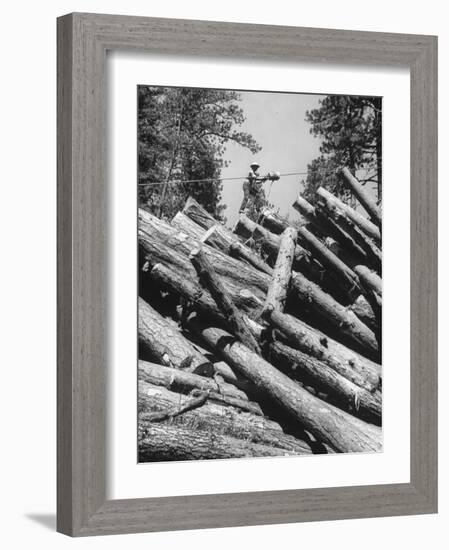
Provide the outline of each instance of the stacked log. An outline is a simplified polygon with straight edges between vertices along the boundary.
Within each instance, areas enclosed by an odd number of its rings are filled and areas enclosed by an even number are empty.
[[[313,205],[300,196],[294,203],[301,215],[301,223],[294,224],[266,208],[257,223],[242,215],[232,231],[191,198],[169,224],[139,208],[138,238],[141,279],[153,290],[139,297],[139,461],[149,461],[295,455],[307,455],[318,452],[376,452],[382,449],[382,370],[380,365],[381,305],[382,300],[380,210],[345,168],[342,173],[370,219],[321,188]]]

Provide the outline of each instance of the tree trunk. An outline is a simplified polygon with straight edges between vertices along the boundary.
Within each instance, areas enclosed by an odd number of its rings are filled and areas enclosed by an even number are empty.
[[[200,432],[207,432],[217,435],[229,436],[249,442],[286,450],[293,454],[311,454],[311,449],[305,442],[283,432],[279,424],[263,417],[212,402],[208,399],[205,404],[173,417],[171,424],[185,428],[190,427],[195,429],[195,433]],[[189,404],[193,397],[178,394],[159,386],[152,385],[145,382],[139,382],[139,427],[141,431],[150,426],[154,422],[149,421],[154,413],[174,413]]]
[[[362,292],[358,278],[351,268],[341,260],[316,237],[303,226],[298,229],[298,237],[305,246],[318,260],[323,266],[328,268],[334,272],[347,294],[349,299],[352,301]]]
[[[275,213],[269,209],[266,208],[262,210],[261,217],[260,225],[267,228],[271,232],[279,235],[283,233],[289,226],[288,222]]]
[[[319,391],[330,393],[337,398],[339,404],[353,415],[372,423],[380,424],[382,415],[382,400],[379,392],[372,393],[355,384],[322,362],[298,350],[293,349],[281,342],[275,341],[269,344],[270,360],[280,367],[291,377],[298,378],[306,384],[310,383]]]
[[[259,255],[252,251],[249,247],[242,244],[235,235],[222,225],[218,224],[211,227],[203,236],[203,242],[237,259],[242,260],[258,270],[268,274],[271,276],[272,269],[265,263]]]
[[[369,195],[364,187],[360,183],[352,174],[347,167],[343,167],[342,172],[348,185],[352,191],[371,218],[374,223],[380,228],[382,224],[381,213],[375,202]]]
[[[319,287],[300,273],[293,272],[290,287],[290,294],[300,301],[305,309],[313,312],[326,323],[331,323],[339,333],[344,335],[348,341],[353,343],[362,351],[374,357],[378,354],[378,346],[373,333],[356,316]],[[152,265],[160,262],[173,268],[175,264],[191,281],[196,281],[196,273],[186,256],[198,243],[185,234],[179,232],[150,215],[145,213],[146,220],[139,232],[139,240],[145,252],[149,253]],[[264,301],[270,280],[269,276],[204,244],[204,251],[215,270],[224,280],[227,290],[234,296],[243,289],[247,291],[258,300]]]
[[[186,215],[183,212],[179,211],[174,217],[171,222],[171,226],[174,227],[190,236],[192,238],[196,240],[201,241],[205,231],[204,229],[193,221]]]
[[[299,453],[266,445],[254,443],[228,436],[216,434],[208,430],[204,431],[172,424],[147,423],[144,428],[138,443],[139,455],[139,462],[181,461],[191,460],[237,458],[295,455]]]
[[[165,268],[170,271],[170,278],[175,277],[176,281],[180,281],[181,287],[185,287],[184,295],[191,301],[195,302],[197,298],[201,300],[201,293],[198,297],[197,294],[205,291],[199,284],[196,272],[187,256],[180,254],[167,246],[162,240],[151,238],[145,233],[139,231],[139,241],[141,252],[145,259],[145,271],[150,272],[157,265],[161,269]],[[251,314],[256,309],[262,307],[265,294],[256,287],[251,287],[247,283],[243,282],[238,279],[238,273],[233,272],[229,277],[222,275],[224,283],[239,307]],[[267,276],[266,287],[268,287],[269,279]],[[179,292],[182,296],[184,292]]]
[[[355,270],[360,279],[363,283],[365,285],[375,292],[381,297],[382,295],[382,280],[377,274],[370,270],[366,266],[360,265],[355,267]]]
[[[242,214],[239,218],[239,222],[235,226],[233,231],[244,239],[251,239],[255,242],[256,246],[260,247],[262,253],[273,266],[279,252],[280,240],[280,236],[272,233],[268,230],[249,219],[246,215]],[[322,282],[323,278],[323,267],[311,257],[310,253],[301,246],[296,243],[293,265],[294,270],[301,272],[307,277],[316,282]]]
[[[336,329],[337,333],[345,336],[347,340],[357,347],[355,348],[366,356],[377,361],[379,353],[379,347],[374,334],[353,312],[339,303],[315,284],[307,279],[300,273],[294,273],[291,282],[291,294],[295,296],[302,304],[305,309],[313,312]]]
[[[206,231],[181,212],[178,212],[172,221],[173,225],[191,237],[221,251],[230,256],[237,259],[242,260],[259,270],[266,273],[271,274],[271,269],[260,257],[248,247],[243,245],[237,236],[228,229],[223,224],[215,224]]]
[[[226,288],[217,275],[214,269],[201,248],[197,248],[192,251],[190,255],[190,259],[198,274],[200,281],[209,292],[213,298],[225,318],[232,327],[232,331],[237,338],[250,349],[259,354],[261,354],[260,348],[248,325],[244,316],[236,306]]]
[[[281,234],[279,251],[268,290],[262,314],[263,317],[273,311],[283,312],[287,297],[292,271],[292,265],[295,251],[297,232],[294,228],[289,227]]]
[[[228,320],[223,314],[209,292],[200,285],[197,280],[193,282],[184,276],[178,274],[176,270],[162,264],[156,264],[149,272],[149,276],[163,288],[169,292],[177,295],[184,300],[185,303],[192,304],[203,314],[218,322],[229,326]],[[236,291],[232,290],[230,294],[237,307],[247,314],[255,315],[256,310],[261,309],[263,302],[259,300],[247,290]],[[246,321],[251,327],[253,334],[258,338],[260,338],[262,327],[248,317]]]
[[[143,299],[139,297],[138,304],[138,323],[139,339],[151,356],[154,361],[190,372],[213,375],[213,365],[203,355],[199,353],[179,331],[174,323],[169,321],[163,317],[147,303]]]
[[[217,223],[217,221],[210,213],[206,211],[204,207],[197,202],[193,197],[189,197],[187,200],[183,209],[183,213],[196,223],[198,225],[204,229],[208,229]]]
[[[172,261],[177,263],[183,270],[196,276],[195,271],[188,258],[192,250],[198,247],[200,243],[185,233],[181,232],[143,210],[139,208],[139,242],[143,244],[143,248],[153,257],[153,263]],[[264,301],[269,282],[268,276],[208,245],[204,245],[203,249],[207,258],[212,264],[215,270],[220,276],[225,278],[227,283],[232,284],[238,288],[245,288]]]
[[[336,208],[344,212],[353,223],[366,233],[366,235],[375,240],[376,244],[381,244],[381,235],[378,227],[364,216],[327,191],[327,190],[320,186],[317,191],[317,195],[323,200],[329,209]]]
[[[372,307],[364,295],[360,295],[350,307],[350,308],[360,320],[376,334],[379,329],[379,325]]]
[[[295,317],[285,314],[279,314],[272,312],[269,318],[270,325],[280,331],[291,345],[322,361],[353,382],[371,391],[379,385],[380,371],[380,366],[321,333]],[[227,326],[227,320],[222,314],[209,293],[197,284],[192,284],[184,277],[180,276],[173,270],[161,264],[156,264],[148,274],[166,290],[177,295],[194,304],[197,310],[211,320]],[[254,302],[255,298],[248,297],[246,290],[232,296],[238,307],[251,312],[256,304],[260,310],[261,303]],[[247,322],[255,338],[260,341],[262,336],[262,326],[247,317]]]
[[[224,331],[216,328],[205,328],[191,320],[192,329],[200,334],[209,347],[220,352],[223,358],[244,376],[266,391],[271,398],[294,418],[303,424],[304,428],[311,433],[319,440],[327,444],[335,450],[341,452],[365,452],[380,451],[382,447],[382,441],[381,432],[379,428],[364,422],[333,406],[313,396],[288,377]]]
[[[316,209],[321,215],[321,217],[327,216],[333,219],[334,223],[340,227],[366,254],[366,262],[361,263],[365,263],[376,270],[380,275],[382,268],[382,254],[380,250],[368,236],[352,222],[346,214],[340,208],[328,207],[327,203],[323,203]]]
[[[338,257],[351,268],[358,264],[366,264],[370,259],[365,249],[356,242],[351,235],[341,228],[327,212],[313,206],[299,195],[292,206],[305,217],[313,227],[317,229],[320,236],[329,236],[339,244],[339,250]]]
[[[312,310],[317,313],[320,317],[331,323],[338,331],[342,333],[362,351],[369,354],[370,357],[377,359],[379,350],[375,335],[352,311],[348,310],[331,296],[325,292],[316,284],[305,277],[300,273],[294,271],[290,284],[290,292],[296,296],[308,310]],[[262,228],[260,228],[266,242],[278,252],[279,248],[279,237]],[[259,231],[259,226],[243,215],[240,218],[241,227],[243,228],[242,235],[248,234],[243,230]],[[297,256],[298,245],[296,245],[295,253]],[[239,231],[237,225],[235,230]]]
[[[372,392],[380,386],[381,372],[381,366],[369,360],[319,332],[293,316],[273,311],[268,319],[271,327],[279,331],[291,346],[314,358],[360,387]]]
[[[244,392],[233,385],[223,381],[219,383],[215,380],[177,369],[140,360],[139,363],[139,379],[156,386],[162,386],[175,392],[179,393],[188,394],[193,390],[208,391],[210,400],[246,411],[256,415],[262,415],[262,411],[257,403],[249,401],[248,397]]]

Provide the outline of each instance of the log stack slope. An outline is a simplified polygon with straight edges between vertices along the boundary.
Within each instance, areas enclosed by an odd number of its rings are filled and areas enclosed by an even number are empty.
[[[140,461],[178,460],[381,451],[382,443],[381,313],[382,309],[381,215],[378,206],[372,202],[349,171],[343,171],[349,187],[366,211],[354,210],[326,190],[319,187],[313,206],[299,195],[294,204],[302,223],[290,222],[266,208],[257,223],[242,214],[232,230],[213,218],[193,197],[170,222],[159,219],[144,209],[139,209],[138,239],[139,245],[139,388],[138,444]]]

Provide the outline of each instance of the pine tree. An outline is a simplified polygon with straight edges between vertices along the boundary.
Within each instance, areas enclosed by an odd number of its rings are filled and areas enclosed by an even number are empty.
[[[321,156],[313,161],[308,167],[308,173],[304,186],[304,196],[313,201],[315,189],[322,185],[341,198],[348,200],[348,193],[338,173],[339,167],[346,166],[356,175],[362,184],[375,184],[377,191],[377,199],[381,202],[382,194],[382,120],[381,113],[382,97],[346,96],[333,95],[325,97],[320,103],[320,107],[306,113],[306,121],[311,124],[311,133],[322,140],[320,148]]]
[[[216,219],[221,219],[224,206],[220,204],[222,187],[220,179],[221,170],[225,163],[223,156],[227,142],[234,141],[254,153],[259,151],[260,147],[251,135],[237,129],[245,121],[243,111],[239,105],[240,95],[233,91],[186,88],[171,88],[144,86],[138,86],[138,133],[139,201],[157,215],[171,218],[183,205],[190,194],[207,209]],[[177,183],[189,180],[202,180],[207,178],[209,181],[187,183]]]

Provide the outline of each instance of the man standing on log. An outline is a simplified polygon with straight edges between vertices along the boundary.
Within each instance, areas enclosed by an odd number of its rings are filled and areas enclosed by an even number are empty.
[[[257,219],[262,209],[267,203],[263,187],[263,183],[268,179],[268,176],[265,177],[261,177],[258,172],[260,166],[257,162],[253,162],[250,166],[250,170],[246,179],[243,184],[243,191],[244,195],[239,212],[247,214],[250,218]]]

